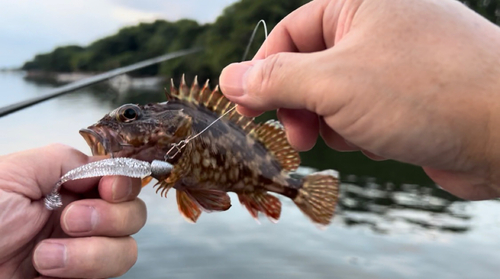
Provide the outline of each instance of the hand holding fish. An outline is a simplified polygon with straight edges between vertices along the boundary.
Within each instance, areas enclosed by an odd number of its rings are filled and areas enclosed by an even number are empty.
[[[343,151],[361,150],[368,156],[375,159],[392,159],[421,166],[436,183],[455,195],[469,199],[486,199],[500,196],[500,177],[496,170],[500,168],[500,72],[500,29],[457,1],[449,0],[403,0],[352,1],[318,0],[310,2],[289,15],[276,26],[253,60],[230,65],[221,73],[220,86],[226,97],[239,105],[238,111],[248,116],[254,116],[265,110],[277,109],[291,145],[300,150],[312,148],[319,133],[332,148]]]
[[[137,256],[137,245],[130,235],[136,233],[146,222],[146,208],[143,202],[137,198],[141,188],[139,179],[116,176],[73,181],[64,184],[61,194],[65,207],[57,211],[45,210],[43,197],[49,193],[56,182],[65,173],[74,168],[96,160],[96,157],[89,157],[71,148],[59,144],[46,147],[12,154],[0,157],[0,274],[9,278],[33,278],[40,274],[45,276],[71,278],[103,278],[119,276],[127,271],[135,263]]]

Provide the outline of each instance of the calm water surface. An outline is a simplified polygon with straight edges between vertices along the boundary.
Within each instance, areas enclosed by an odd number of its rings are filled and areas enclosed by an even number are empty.
[[[139,196],[148,204],[148,220],[146,226],[135,235],[139,248],[139,261],[123,278],[371,278],[498,278],[500,271],[500,203],[496,201],[468,202],[461,201],[436,188],[419,168],[392,162],[374,163],[357,154],[348,154],[333,152],[320,143],[310,152],[302,154],[304,173],[316,169],[333,168],[342,172],[342,193],[337,215],[328,230],[320,230],[310,223],[289,200],[283,199],[282,219],[276,225],[263,218],[258,225],[238,203],[236,195],[231,195],[234,205],[228,212],[203,214],[196,225],[186,223],[177,211],[175,195],[170,192],[168,200],[155,195],[152,187],[145,187]],[[79,129],[93,123],[118,105],[129,102],[142,103],[164,100],[161,92],[130,92],[118,94],[105,85],[97,85],[1,118],[0,155],[57,142],[70,145],[88,154],[90,150],[78,133]],[[0,73],[1,106],[42,94],[54,85],[25,81],[21,73]]]

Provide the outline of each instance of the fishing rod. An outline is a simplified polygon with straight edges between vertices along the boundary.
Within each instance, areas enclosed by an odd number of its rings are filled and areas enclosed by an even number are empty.
[[[134,64],[119,68],[71,83],[55,88],[44,95],[36,97],[0,108],[0,117],[4,116],[42,102],[71,92],[76,90],[126,73],[165,61],[176,58],[199,52],[203,49],[198,47],[190,49],[178,51],[142,61]]]

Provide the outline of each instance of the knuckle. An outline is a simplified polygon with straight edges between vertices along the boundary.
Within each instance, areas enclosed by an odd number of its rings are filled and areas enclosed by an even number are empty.
[[[73,149],[69,146],[61,143],[51,143],[47,145],[47,148],[53,150],[66,150]]]
[[[80,249],[74,249],[77,251],[73,251],[72,263],[71,265],[73,270],[85,275],[91,276],[97,271],[101,271],[104,267],[102,263],[106,258],[103,252],[102,246],[102,242],[99,237],[87,237],[85,245],[85,253],[81,253],[81,246]]]
[[[73,273],[77,273],[85,277],[117,277],[123,275],[137,262],[138,250],[136,241],[132,237],[114,238],[90,237],[86,239],[85,248],[85,254],[81,253],[81,249],[75,252],[72,262],[71,269]]]
[[[129,247],[128,251],[130,251],[129,256],[125,264],[125,269],[123,273],[124,273],[130,269],[136,262],[138,258],[138,248],[137,243],[135,239],[131,237],[128,237],[129,243]]]
[[[121,260],[120,261],[116,263],[115,268],[114,270],[110,271],[110,276],[113,277],[118,277],[124,275],[127,271],[131,269],[133,265],[137,262],[138,256],[138,249],[136,241],[132,237],[128,237],[125,239],[126,243],[124,248],[127,252],[125,257],[116,257]]]
[[[143,227],[146,223],[147,219],[147,207],[144,201],[138,198],[135,200],[137,200],[139,208],[140,217],[138,218],[140,222],[139,225],[140,223],[139,229]]]
[[[279,79],[279,74],[280,70],[283,66],[284,62],[284,57],[282,53],[278,53],[269,56],[265,60],[260,63],[262,63],[256,77],[255,78],[256,80],[250,83],[254,86],[252,92],[260,95],[266,92],[266,94],[273,90],[273,85],[278,77]]]
[[[45,148],[49,154],[66,154],[79,158],[80,160],[84,160],[87,156],[83,153],[76,149],[68,145],[67,145],[60,143],[52,143],[48,145]]]
[[[111,220],[105,224],[106,228],[102,229],[107,233],[112,235],[121,236],[130,235],[136,233],[145,225],[147,217],[147,212],[145,203],[141,200],[137,198],[135,200],[124,203],[118,207],[113,207],[116,209],[110,218]]]

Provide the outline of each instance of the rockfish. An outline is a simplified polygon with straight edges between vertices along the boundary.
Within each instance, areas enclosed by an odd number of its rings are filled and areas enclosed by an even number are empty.
[[[179,211],[188,221],[196,222],[202,211],[224,211],[230,208],[231,202],[227,192],[234,192],[253,217],[258,219],[259,211],[272,220],[277,221],[281,213],[281,201],[269,192],[280,194],[289,198],[314,222],[321,225],[329,224],[333,216],[337,202],[339,181],[335,171],[328,170],[311,174],[301,179],[291,178],[290,173],[296,170],[300,163],[299,154],[288,143],[284,129],[278,121],[273,120],[263,123],[255,123],[254,119],[240,115],[235,109],[231,110],[235,105],[223,96],[219,89],[210,90],[207,82],[201,89],[196,79],[190,89],[186,84],[183,77],[178,90],[172,81],[170,93],[166,92],[167,102],[143,105],[125,104],[106,115],[94,125],[80,131],[95,155],[109,155],[115,157],[128,157],[150,162],[154,160],[165,160],[175,166],[167,177],[153,177],[159,181],[155,186],[162,196],[166,196],[168,190],[175,187]],[[143,185],[150,181],[150,177],[145,179]]]

